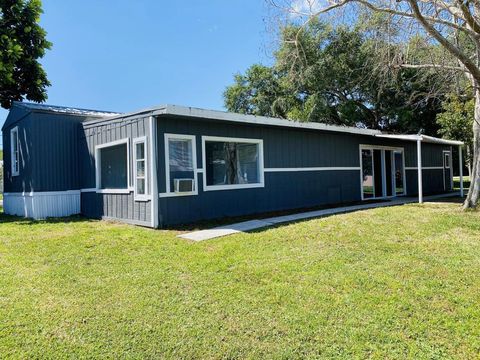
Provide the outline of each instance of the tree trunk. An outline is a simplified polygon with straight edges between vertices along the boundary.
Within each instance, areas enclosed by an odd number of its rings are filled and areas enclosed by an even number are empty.
[[[475,106],[474,110],[473,133],[473,149],[472,168],[470,176],[470,186],[468,194],[464,204],[464,209],[476,208],[478,204],[480,193],[480,90],[477,85],[475,88]]]
[[[466,165],[468,170],[468,174],[469,178],[471,177],[472,173],[472,163],[471,165],[472,160],[472,156],[471,147],[468,145],[466,145]]]

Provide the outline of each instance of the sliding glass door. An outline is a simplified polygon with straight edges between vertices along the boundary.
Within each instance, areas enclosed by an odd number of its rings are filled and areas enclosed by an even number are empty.
[[[360,147],[361,155],[362,191],[362,199],[375,199],[392,197],[405,194],[404,183],[404,162],[403,149],[397,149],[365,145]]]

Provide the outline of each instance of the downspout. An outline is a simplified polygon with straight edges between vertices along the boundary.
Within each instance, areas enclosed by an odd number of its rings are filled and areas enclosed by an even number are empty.
[[[149,149],[150,151],[150,156],[151,190],[151,226],[154,228],[158,228],[158,208],[159,196],[158,192],[157,171],[157,131],[155,117],[150,115],[149,119],[150,145]]]
[[[460,186],[460,195],[462,199],[464,196],[463,176],[463,160],[462,151],[462,147],[463,146],[459,145],[459,168]]]
[[[417,140],[417,159],[418,179],[418,201],[421,205],[423,202],[423,194],[422,165],[422,150],[421,145],[422,139],[420,135]]]

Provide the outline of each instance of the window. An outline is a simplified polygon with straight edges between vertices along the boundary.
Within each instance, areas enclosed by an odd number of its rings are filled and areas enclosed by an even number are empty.
[[[146,153],[147,149],[146,144],[146,137],[141,137],[143,138],[134,139],[134,157],[135,161],[134,168],[135,174],[134,179],[135,199],[139,200],[146,197],[148,193],[147,160],[146,162],[147,157]]]
[[[19,176],[20,160],[19,144],[18,131],[18,127],[16,127],[11,130],[10,137],[11,145],[10,143],[11,153],[11,170],[12,176]]]
[[[264,187],[263,161],[263,144],[262,140],[254,139],[239,139],[229,138],[203,137],[204,177],[204,188],[206,191],[211,190],[222,190],[239,188]]]
[[[128,176],[129,170],[129,163],[128,159],[129,155],[128,148],[128,139],[121,140],[97,146],[96,149],[96,161],[97,183],[97,189],[102,190],[106,190],[100,192],[111,192],[115,193],[122,192],[129,192],[128,186],[129,186]]]
[[[180,195],[194,195],[198,193],[197,189],[196,156],[196,147],[195,136],[187,135],[169,134],[165,134],[165,151],[166,173],[166,192],[171,194]]]
[[[444,152],[444,167],[445,169],[449,169],[450,167],[450,153],[448,152]]]

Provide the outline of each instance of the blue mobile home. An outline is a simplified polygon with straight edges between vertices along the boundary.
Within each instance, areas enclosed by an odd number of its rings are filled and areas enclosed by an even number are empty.
[[[461,142],[418,135],[391,135],[375,130],[301,122],[168,105],[124,114],[15,102],[2,129],[5,159],[4,209],[5,213],[34,218],[79,214],[93,218],[113,219],[154,228],[223,217],[247,215],[275,211],[407,196],[418,196],[453,191],[452,147],[463,146]]]

